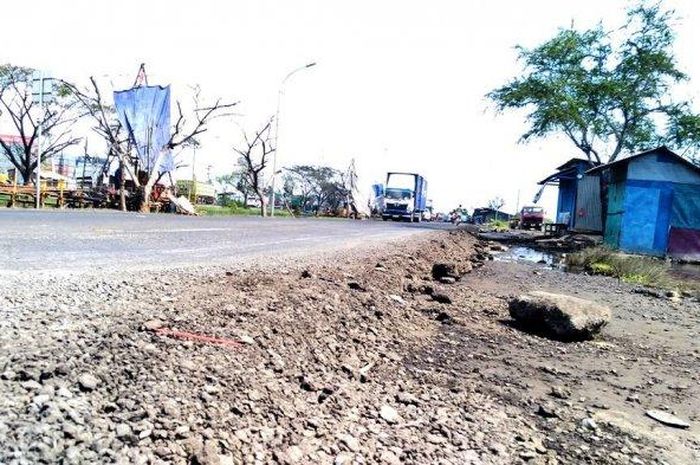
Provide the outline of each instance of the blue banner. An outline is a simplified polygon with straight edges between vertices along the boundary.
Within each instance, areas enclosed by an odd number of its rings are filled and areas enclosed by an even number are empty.
[[[114,92],[115,107],[119,119],[129,136],[136,149],[139,161],[139,170],[144,170],[150,173],[160,153],[163,152],[159,169],[160,173],[174,170],[174,162],[171,150],[166,145],[170,138],[170,87],[152,86],[141,86],[126,90]]]

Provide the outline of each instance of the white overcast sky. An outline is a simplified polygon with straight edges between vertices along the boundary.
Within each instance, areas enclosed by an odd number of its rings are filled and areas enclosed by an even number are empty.
[[[205,95],[241,101],[237,123],[252,130],[275,111],[280,81],[290,70],[314,60],[319,66],[297,74],[288,82],[282,105],[279,153],[281,164],[321,163],[343,168],[354,157],[365,188],[375,181],[382,181],[387,170],[420,172],[429,180],[429,196],[444,211],[460,204],[475,208],[498,194],[506,199],[506,210],[514,211],[519,190],[520,204],[529,203],[537,189],[536,182],[577,152],[567,142],[553,138],[524,145],[516,143],[525,126],[521,115],[495,116],[483,95],[519,72],[514,45],[535,46],[575,20],[576,27],[588,27],[602,19],[607,26],[620,25],[627,0],[564,1],[560,0],[507,1],[323,0],[35,0],[3,2],[0,61],[50,70],[56,76],[84,83],[90,75],[108,76],[117,88],[132,82],[140,62],[146,62],[150,83],[172,84],[174,96],[187,99],[187,85],[200,84]],[[683,18],[678,30],[676,52],[680,66],[693,80],[685,90],[691,96],[700,90],[700,60],[696,60],[700,36],[700,2],[692,0],[666,1]],[[229,147],[237,140],[239,129],[233,122],[212,126],[197,157],[198,178],[203,178],[206,165],[212,165],[214,174],[232,170],[234,158]],[[550,188],[543,202],[550,213],[554,210],[556,189]]]

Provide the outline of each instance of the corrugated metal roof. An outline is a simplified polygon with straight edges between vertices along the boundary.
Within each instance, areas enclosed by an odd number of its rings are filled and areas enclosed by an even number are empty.
[[[590,174],[623,165],[634,159],[644,156],[656,153],[660,153],[674,157],[678,161],[699,173],[700,173],[700,167],[694,164],[688,160],[675,153],[665,146],[660,146],[660,147],[646,151],[620,159],[614,161],[603,165],[598,166],[587,171]]]

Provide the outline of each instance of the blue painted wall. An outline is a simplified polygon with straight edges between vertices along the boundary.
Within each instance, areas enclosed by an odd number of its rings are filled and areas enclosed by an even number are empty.
[[[569,218],[567,223],[569,227],[573,227],[573,224],[575,216],[575,212],[576,182],[574,179],[570,180],[561,179],[559,185],[559,194],[557,208],[557,213],[556,222],[562,222],[563,214],[569,213]]]
[[[693,228],[697,211],[693,206],[700,203],[695,201],[695,192],[700,192],[700,174],[678,161],[675,157],[662,153],[651,153],[612,168],[612,177],[608,189],[608,214],[605,235],[605,242],[610,245],[618,245],[622,251],[660,256],[666,255],[669,248],[669,236],[672,228]],[[619,217],[611,218],[612,214]],[[621,210],[617,204],[621,203]]]

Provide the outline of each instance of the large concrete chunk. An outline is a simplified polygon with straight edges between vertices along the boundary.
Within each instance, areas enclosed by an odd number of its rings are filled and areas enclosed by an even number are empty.
[[[608,323],[611,317],[611,313],[609,308],[594,302],[571,296],[538,291],[534,291],[514,299],[510,302],[509,309],[511,317],[528,329],[556,339],[569,341],[590,339]]]

